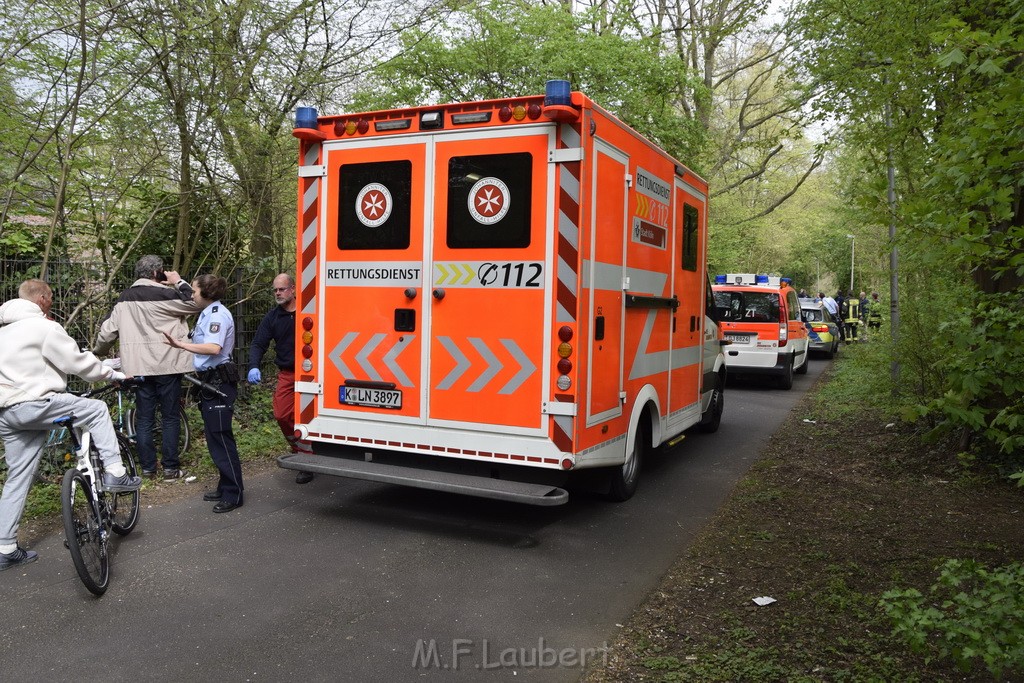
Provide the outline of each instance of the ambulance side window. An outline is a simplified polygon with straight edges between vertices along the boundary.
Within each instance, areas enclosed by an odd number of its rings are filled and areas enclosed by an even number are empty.
[[[698,260],[698,232],[699,214],[697,208],[688,204],[684,204],[684,214],[682,244],[682,257],[681,261],[682,269],[690,271],[696,271]]]
[[[448,169],[448,207],[446,243],[449,248],[525,248],[530,245],[531,235],[532,167],[533,161],[531,153],[511,153],[452,157]]]
[[[792,320],[797,321],[801,320],[801,308],[799,304],[799,299],[794,291],[791,290],[787,292],[786,297],[788,308],[789,319]]]
[[[718,322],[718,313],[714,294],[709,276],[708,276],[706,283],[705,312],[705,315]]]
[[[411,182],[412,162],[407,160],[342,165],[339,173],[338,248],[349,250],[382,249],[407,249],[410,244]]]

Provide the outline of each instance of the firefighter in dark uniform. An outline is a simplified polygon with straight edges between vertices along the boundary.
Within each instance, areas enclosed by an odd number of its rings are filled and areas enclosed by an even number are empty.
[[[219,390],[224,396],[205,389],[200,389],[200,408],[204,423],[204,431],[211,458],[221,474],[216,491],[206,493],[203,497],[204,501],[217,502],[212,511],[219,513],[231,511],[243,505],[243,484],[240,460],[232,429],[233,405],[237,395],[238,368],[229,358],[235,342],[235,330],[232,313],[220,302],[228,287],[225,278],[212,275],[201,275],[193,282],[193,298],[201,310],[195,329],[190,335],[191,342],[181,342],[164,333],[168,344],[194,353],[194,366],[199,379]]]

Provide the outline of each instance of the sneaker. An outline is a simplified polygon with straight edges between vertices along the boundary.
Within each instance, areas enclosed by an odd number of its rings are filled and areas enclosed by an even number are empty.
[[[145,470],[145,468],[142,472],[142,477],[148,479],[155,479],[157,476],[157,470]]]
[[[182,469],[165,469],[163,481],[170,482],[181,479],[185,479],[188,475],[186,471]]]
[[[30,550],[26,551],[20,546],[10,553],[0,553],[0,571],[2,571],[16,566],[33,562],[38,559],[38,553]]]
[[[138,490],[141,486],[142,482],[141,478],[137,476],[132,476],[127,473],[119,477],[114,476],[108,472],[104,472],[102,476],[102,489],[109,492],[129,492]]]

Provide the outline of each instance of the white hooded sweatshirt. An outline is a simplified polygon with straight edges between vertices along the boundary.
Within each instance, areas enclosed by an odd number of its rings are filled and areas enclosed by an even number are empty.
[[[78,345],[59,323],[47,319],[36,303],[19,298],[8,301],[0,307],[0,408],[31,400],[37,400],[66,390],[67,376],[73,374],[92,383],[124,376],[112,368],[104,366],[92,353],[80,350]]]

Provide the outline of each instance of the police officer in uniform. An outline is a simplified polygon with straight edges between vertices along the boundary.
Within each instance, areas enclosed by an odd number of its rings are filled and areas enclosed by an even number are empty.
[[[200,408],[204,423],[204,431],[211,458],[221,473],[216,491],[204,494],[203,499],[210,502],[217,501],[212,511],[219,513],[231,511],[243,505],[243,485],[240,461],[232,429],[233,405],[237,395],[238,369],[229,357],[236,341],[233,314],[220,302],[228,287],[225,278],[207,274],[199,276],[193,284],[193,299],[201,310],[196,326],[190,336],[191,342],[179,341],[165,333],[167,344],[193,353],[196,373],[201,380],[217,388],[224,396],[205,390],[200,391]]]

